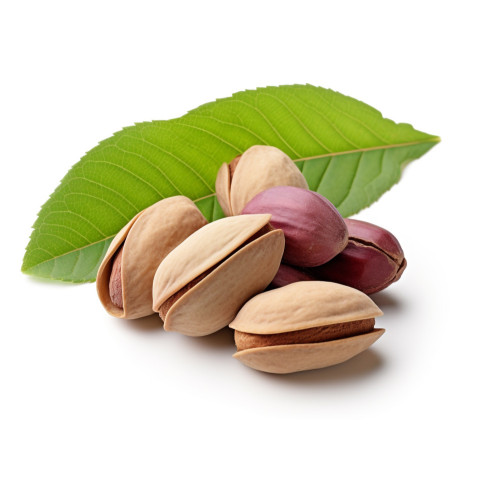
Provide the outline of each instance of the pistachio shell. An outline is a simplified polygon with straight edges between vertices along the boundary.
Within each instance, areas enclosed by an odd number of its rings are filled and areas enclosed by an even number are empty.
[[[301,281],[257,295],[245,304],[230,325],[233,329],[248,333],[263,334],[274,334],[339,323],[354,321],[383,315],[381,311],[369,297],[357,290],[337,283],[314,281]]]
[[[201,336],[210,334],[228,325],[243,304],[254,295],[264,290],[274,277],[280,262],[284,247],[284,238],[281,230],[275,230],[261,236],[240,249],[227,259],[176,301],[169,310],[165,319],[164,326],[166,330],[172,330],[191,336]]]
[[[229,166],[227,163],[223,163],[218,172],[215,185],[216,191],[216,195],[219,203],[224,212],[225,216],[232,216],[233,214],[230,201],[231,177]]]
[[[240,214],[246,204],[256,195],[266,189],[277,186],[291,186],[308,189],[308,185],[303,175],[290,157],[279,149],[271,146],[256,145],[251,147],[239,157],[232,176],[229,166],[225,163],[221,167],[217,176],[216,187],[217,198],[226,216]]]
[[[277,148],[270,146],[251,146],[242,156],[235,171],[231,186],[231,206],[234,214],[239,214],[247,203],[256,195],[265,189],[276,186],[293,186],[308,189],[308,185],[304,177],[298,168],[288,156]]]
[[[268,223],[270,218],[268,214],[252,215],[238,216],[221,219],[204,226],[185,240],[182,245],[173,250],[163,261],[156,271],[153,282],[153,309],[158,312],[161,306],[167,299],[185,286],[198,276],[220,262]]]
[[[117,317],[133,319],[153,314],[151,289],[154,275],[159,264],[170,251],[192,233],[207,223],[205,218],[191,200],[183,196],[175,196],[160,201],[137,214],[117,235],[113,240],[99,268],[97,275],[97,292],[102,304],[110,314]],[[116,252],[123,244],[123,252],[121,274],[123,309],[112,303],[109,291],[109,281],[112,268],[112,262]]]
[[[284,345],[247,349],[236,353],[233,357],[239,360],[246,365],[254,369],[266,372],[282,374],[321,368],[331,366],[348,360],[367,349],[372,344],[384,333],[384,329],[375,329],[371,332],[347,338],[325,342],[306,344]]]

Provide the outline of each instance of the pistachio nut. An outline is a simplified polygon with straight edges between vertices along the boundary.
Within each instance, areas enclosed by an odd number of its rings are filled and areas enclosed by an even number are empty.
[[[183,196],[174,196],[160,201],[138,213],[116,236],[111,243],[97,273],[97,292],[101,302],[107,312],[116,317],[132,319],[154,314],[152,307],[152,284],[154,275],[160,263],[166,255],[192,233],[208,222],[191,200]]]
[[[279,149],[271,146],[256,145],[251,147],[241,155],[237,156],[230,164],[224,163],[218,171],[216,182],[216,192],[217,198],[226,216],[239,215],[244,207],[255,195],[268,188],[285,185],[308,189],[308,185],[303,175],[293,161]]]
[[[343,362],[365,350],[383,334],[384,329],[374,329],[375,317],[382,315],[381,311],[368,296],[357,290],[336,283],[313,281],[302,281],[257,295],[244,305],[229,326],[235,330],[235,340],[238,350],[233,356],[249,367],[262,371],[273,373],[288,373],[326,367]]]
[[[392,233],[383,228],[367,222],[351,219],[345,219],[349,234],[348,246],[338,255],[326,264],[312,270],[316,279],[332,281],[356,288],[368,295],[382,290],[400,278],[407,264],[399,242]]]
[[[303,281],[311,281],[315,279],[308,271],[308,268],[301,268],[281,263],[276,275],[272,281],[271,285],[276,288],[285,286],[296,282]]]
[[[341,215],[330,201],[316,192],[301,188],[286,186],[279,186],[262,191],[247,203],[242,212],[243,214],[260,213],[270,213],[272,217],[270,222],[272,226],[283,230],[285,235],[285,249],[283,261],[296,266],[313,267],[318,266],[327,262],[343,250],[347,244],[348,234],[346,225]]]
[[[203,227],[189,237],[169,254],[158,267],[153,282],[153,295],[154,309],[164,321],[164,329],[174,330],[190,336],[201,336],[210,334],[228,325],[242,305],[254,295],[264,290],[276,274],[284,249],[284,238],[282,230],[275,230],[269,225],[270,215],[247,215],[230,217],[218,220]]]

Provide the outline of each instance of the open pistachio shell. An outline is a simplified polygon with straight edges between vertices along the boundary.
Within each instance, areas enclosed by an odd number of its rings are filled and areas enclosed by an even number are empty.
[[[290,157],[277,148],[270,146],[254,145],[244,152],[235,164],[233,175],[228,165],[224,163],[218,172],[216,183],[217,198],[226,216],[240,214],[246,204],[256,195],[266,189],[277,186],[293,186],[308,189],[308,185],[303,175]]]
[[[302,281],[260,294],[250,300],[239,312],[230,327],[239,331],[257,334],[273,334],[306,329],[320,326],[355,321],[379,316],[383,313],[368,296],[357,290],[337,283],[316,281]]]
[[[151,291],[154,274],[160,263],[170,251],[191,234],[208,222],[191,200],[183,196],[175,196],[160,201],[137,214],[117,235],[113,240],[99,268],[97,275],[97,292],[101,302],[107,311],[113,316],[131,319],[146,316],[153,313]],[[123,246],[123,252],[121,263],[121,281],[123,309],[112,302],[109,290],[109,282],[112,270],[112,264],[117,251]]]
[[[375,329],[371,332],[360,335],[332,341],[309,344],[282,345],[249,349],[235,353],[233,357],[239,360],[246,365],[254,369],[271,373],[283,374],[332,366],[346,361],[367,349],[384,333],[384,329]]]
[[[201,336],[210,334],[228,325],[232,320],[241,306],[254,295],[263,291],[274,277],[283,253],[284,240],[282,231],[274,230],[241,248],[175,302],[167,314],[164,324],[165,330],[173,330],[191,336]]]
[[[382,315],[381,311],[368,296],[357,290],[336,283],[313,281],[306,281],[295,283],[257,295],[245,304],[229,326],[240,333],[261,335],[285,333],[330,326],[336,330],[338,324],[340,329],[342,324],[357,323],[366,319],[372,319],[371,331],[337,339],[320,342],[270,345],[239,350],[234,356],[246,365],[258,370],[275,373],[287,373],[330,366],[347,360],[366,349],[383,334],[384,329],[373,329],[373,318]]]
[[[203,227],[189,237],[178,247],[166,257],[156,271],[153,282],[153,298],[154,310],[158,311],[165,300],[177,292],[201,274],[220,262],[268,223],[270,218],[269,213],[260,215],[238,216],[221,219],[213,222]]]
[[[206,276],[187,291],[170,307],[165,317],[165,329],[178,331],[186,335],[197,336],[210,334],[227,325],[233,318],[240,307],[252,296],[266,288],[277,272],[284,249],[283,231],[272,230],[248,242],[258,232],[268,224],[270,215],[248,215],[231,217],[219,220],[204,227],[188,238],[179,246],[161,263],[154,277],[153,288],[154,310],[159,312],[164,302],[183,289],[202,274],[209,272]]]

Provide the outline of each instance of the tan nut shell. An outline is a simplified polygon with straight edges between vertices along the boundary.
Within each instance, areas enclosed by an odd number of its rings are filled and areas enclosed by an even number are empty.
[[[217,220],[203,227],[189,237],[179,246],[166,257],[157,270],[153,282],[153,298],[154,310],[158,312],[161,306],[167,299],[185,286],[198,276],[225,258],[268,223],[270,219],[270,214],[258,214],[249,216],[238,216]]]
[[[235,252],[246,241],[268,223],[270,215],[252,215],[248,216],[238,216],[222,219],[205,226],[187,239],[168,256],[159,267],[155,275],[153,287],[154,310],[158,311],[164,302],[198,276],[220,262],[232,253],[233,254],[175,302],[166,314],[164,326],[166,330],[174,330],[190,336],[200,336],[212,333],[227,325],[233,318],[239,309],[250,297],[264,289],[272,280],[279,266],[284,248],[284,237],[282,231],[276,230],[261,236]],[[248,219],[242,217],[254,217]]]
[[[127,224],[120,231],[113,240],[98,270],[96,283],[98,296],[106,310],[115,317],[133,319],[153,314],[152,303],[152,285],[154,274],[160,263],[168,253],[187,237],[208,222],[191,200],[183,196],[174,196],[160,201],[140,212]],[[122,282],[123,309],[116,306],[111,302],[109,291],[109,282],[113,258],[117,250],[123,244],[123,253],[121,278]]]
[[[263,334],[271,334],[280,333],[369,318],[381,316],[382,312],[368,296],[357,290],[346,286],[331,282],[311,281],[305,281],[295,283],[257,295],[244,305],[230,325],[233,329],[248,333]]]
[[[232,329],[255,334],[274,334],[376,317],[382,315],[381,311],[368,296],[357,290],[336,283],[313,281],[295,283],[257,295],[245,304],[230,325]],[[252,368],[271,373],[287,373],[330,366],[347,360],[365,350],[383,334],[384,329],[375,329],[369,333],[342,339],[318,343],[269,346],[242,350],[233,356]]]
[[[282,374],[322,368],[335,365],[346,361],[367,349],[384,333],[384,329],[375,329],[371,332],[347,338],[325,342],[309,344],[283,345],[247,349],[236,353],[232,356],[253,369],[270,373]]]
[[[217,174],[215,186],[216,190],[216,196],[219,203],[226,217],[234,215],[231,206],[231,175],[228,163],[223,163],[219,169]]]
[[[308,189],[308,185],[303,175],[293,161],[279,149],[271,146],[256,145],[249,148],[241,157],[237,165],[232,178],[230,178],[230,172],[227,162],[222,165],[217,175],[216,184],[216,190],[217,198],[226,216],[240,214],[247,203],[256,195],[266,189],[277,186],[293,186]]]

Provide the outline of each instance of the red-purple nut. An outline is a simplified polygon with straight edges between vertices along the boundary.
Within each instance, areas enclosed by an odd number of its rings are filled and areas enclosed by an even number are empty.
[[[406,266],[406,261],[400,244],[393,234],[385,229],[370,223],[352,219],[345,219],[349,234],[348,246],[332,260],[314,270],[315,277],[320,280],[332,281],[355,288],[367,294],[371,294],[384,289],[400,278]]]
[[[310,281],[315,280],[314,276],[309,273],[307,268],[300,268],[285,264],[286,263],[281,263],[277,272],[271,284],[272,287],[282,287],[296,282],[303,281]]]
[[[305,267],[315,267],[327,262],[343,250],[348,242],[348,234],[346,225],[342,217],[332,203],[324,197],[313,191],[295,187],[285,186],[278,186],[266,190],[256,195],[243,209],[242,214],[257,214],[268,213],[272,215],[270,223],[273,227],[283,230],[285,237],[285,249],[283,261],[289,264]]]

